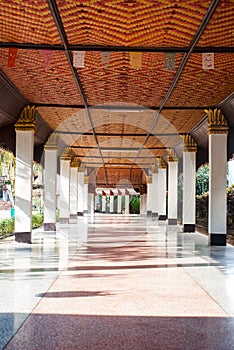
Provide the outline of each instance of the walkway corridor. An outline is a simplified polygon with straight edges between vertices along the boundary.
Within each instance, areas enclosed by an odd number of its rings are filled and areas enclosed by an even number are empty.
[[[0,349],[47,350],[65,349],[96,350],[228,350],[234,349],[234,247],[208,247],[207,237],[198,233],[182,234],[180,226],[168,226],[155,220],[133,216],[115,215],[109,216],[100,214],[92,218],[79,218],[77,224],[61,225],[56,234],[39,230],[33,232],[33,245],[17,244],[11,238],[0,243],[0,284]]]

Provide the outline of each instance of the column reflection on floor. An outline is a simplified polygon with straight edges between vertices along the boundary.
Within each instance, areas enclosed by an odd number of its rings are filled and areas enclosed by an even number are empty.
[[[33,232],[33,245],[15,243],[13,237],[0,242],[0,281],[1,285],[0,294],[0,350],[8,342],[58,276],[61,271],[65,269],[70,262],[76,267],[82,267],[92,266],[96,264],[120,268],[136,267],[145,268],[183,268],[189,275],[196,282],[223,308],[227,314],[234,316],[234,298],[233,294],[234,280],[234,247],[230,246],[224,247],[209,247],[207,236],[196,233],[183,233],[180,225],[169,226],[164,222],[159,222],[154,218],[147,218],[146,216],[113,214],[114,215],[96,214],[92,216],[77,217],[77,223],[58,225],[57,232],[44,232],[41,228]]]

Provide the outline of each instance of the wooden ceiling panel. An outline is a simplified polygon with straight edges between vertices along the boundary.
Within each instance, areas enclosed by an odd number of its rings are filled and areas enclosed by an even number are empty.
[[[55,25],[51,17],[51,13],[46,0],[2,0],[0,6],[1,6],[0,17],[0,41],[6,41],[23,43],[48,44],[61,44],[61,41]]]
[[[171,46],[177,45],[182,47],[188,46],[206,11],[211,1],[174,1],[170,0],[158,1],[147,0],[115,1],[73,1],[69,0],[65,1],[59,0],[58,5],[69,42],[73,44],[92,44],[108,46],[112,45]]]
[[[67,63],[67,59],[64,52],[54,52],[50,64],[46,69],[44,66],[44,61],[40,50],[18,50],[14,67],[8,67],[8,49],[0,49],[0,64],[1,68],[11,81],[25,97],[28,100],[32,103],[59,104],[63,104],[67,105],[72,104],[82,104],[82,100],[70,69]]]
[[[130,63],[130,54],[125,52],[112,52],[108,68],[104,68],[101,59],[100,52],[86,52],[85,59],[85,67],[77,69],[89,103],[91,105],[96,105],[112,103],[133,103],[142,106],[149,106],[159,105],[162,99],[166,93],[173,79],[178,68],[183,55],[177,53],[175,63],[175,70],[172,71],[164,69],[164,57],[163,53],[154,53],[146,52],[142,53],[142,66],[139,70],[131,68]]]
[[[233,0],[221,0],[219,5],[209,23],[201,38],[198,43],[198,46],[211,46],[215,47],[222,46],[233,47],[234,39],[234,4]]]
[[[234,53],[215,53],[214,58],[214,69],[204,70],[202,67],[202,54],[192,54],[185,68],[183,73],[174,90],[167,105],[168,106],[175,106],[179,105],[188,106],[213,106],[217,104],[234,91],[234,82],[233,78],[234,72]]]

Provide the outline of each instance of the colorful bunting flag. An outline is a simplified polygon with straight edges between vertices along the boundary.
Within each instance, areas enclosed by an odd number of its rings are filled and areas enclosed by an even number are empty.
[[[101,52],[101,59],[102,63],[105,68],[108,68],[110,61],[111,52]]]
[[[175,53],[167,52],[166,52],[164,54],[164,69],[167,70],[171,71],[175,71]]]
[[[214,69],[214,53],[203,53],[202,56],[202,66],[204,70]]]
[[[110,196],[113,196],[114,194],[114,193],[111,189],[110,191]]]
[[[76,68],[83,68],[84,66],[85,53],[87,52],[84,51],[74,51],[73,54],[73,66]]]
[[[14,67],[17,54],[18,49],[16,48],[12,48],[14,47],[10,48],[9,47],[8,54],[8,62],[7,66],[10,67]]]
[[[130,65],[133,69],[140,70],[142,67],[142,53],[140,52],[130,52]]]
[[[52,59],[53,55],[53,51],[51,50],[42,50],[41,52],[43,59],[43,68],[45,71],[49,70],[50,66],[50,63]]]

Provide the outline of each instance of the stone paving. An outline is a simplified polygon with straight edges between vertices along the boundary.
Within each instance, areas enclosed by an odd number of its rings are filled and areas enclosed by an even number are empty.
[[[15,243],[12,238],[0,243],[1,261],[1,281],[0,328],[1,342],[0,348],[32,350],[37,349],[125,350],[155,350],[159,349],[188,350],[192,349],[221,350],[234,349],[234,288],[234,247],[209,247],[207,237],[198,233],[181,233],[181,226],[170,226],[148,218],[137,216],[113,215],[96,215],[92,221],[89,217],[78,219],[77,224],[61,225],[56,233],[37,231],[33,233],[33,244],[29,246]]]

